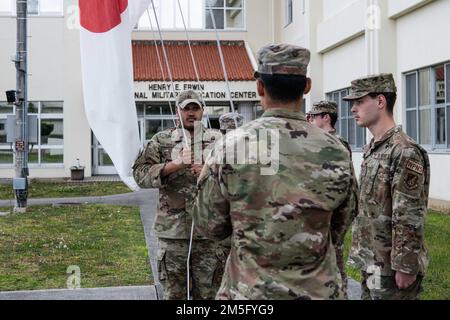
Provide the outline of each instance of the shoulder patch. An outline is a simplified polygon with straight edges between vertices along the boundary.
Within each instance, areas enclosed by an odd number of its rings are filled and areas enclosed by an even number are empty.
[[[412,171],[422,175],[424,171],[424,168],[422,164],[417,162],[413,160],[408,159],[406,162],[406,166],[405,164],[406,169],[408,169]]]
[[[412,173],[408,173],[405,178],[404,181],[406,189],[410,190],[411,191],[417,189],[419,186],[418,182],[419,180],[419,176],[416,176],[418,175]]]

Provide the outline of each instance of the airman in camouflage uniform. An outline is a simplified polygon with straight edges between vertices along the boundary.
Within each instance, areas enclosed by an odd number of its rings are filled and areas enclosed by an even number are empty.
[[[256,74],[258,91],[265,111],[262,117],[230,133],[222,140],[215,144],[199,179],[199,189],[193,209],[197,229],[204,235],[214,239],[223,239],[231,235],[231,250],[217,299],[344,299],[342,280],[336,262],[335,245],[341,244],[356,206],[355,178],[352,174],[350,156],[337,138],[308,123],[300,110],[303,93],[309,93],[312,80],[305,78],[310,55],[307,49],[290,45],[266,45],[258,53],[259,68]],[[262,129],[273,132],[272,141],[267,147],[272,154],[269,166],[280,164],[270,175],[262,161],[257,162],[249,161],[243,164],[221,163],[223,145],[235,147],[243,146],[248,150],[262,142],[248,136],[253,134],[262,135]],[[280,87],[289,91],[280,98],[276,94]],[[270,79],[275,86],[271,88],[272,96],[268,94]],[[278,142],[279,152],[275,151],[274,139]]]
[[[365,148],[360,180],[359,212],[353,228],[353,244],[349,262],[362,270],[362,299],[418,299],[421,291],[421,283],[428,264],[427,251],[424,244],[424,227],[427,208],[430,174],[430,167],[427,152],[402,131],[401,127],[395,125],[392,112],[396,97],[396,87],[392,74],[381,74],[358,79],[352,82],[351,94],[343,99],[354,101],[352,109],[358,125],[369,128],[375,138]]]
[[[220,130],[223,134],[227,134],[227,131],[233,130],[243,125],[243,116],[240,114],[231,112],[229,113],[224,114],[219,118]]]
[[[187,134],[186,138],[191,140],[188,148],[181,127],[171,128],[158,133],[150,140],[137,159],[133,167],[134,177],[139,186],[143,188],[158,188],[160,192],[159,205],[153,228],[158,240],[158,275],[165,292],[165,299],[185,299],[187,295],[187,262],[191,225],[192,221],[191,212],[193,198],[195,194],[198,175],[202,166],[201,151],[213,144],[221,135],[219,131],[204,128],[200,123],[203,113],[200,95],[192,91],[187,91],[180,94],[176,103],[181,109],[181,117]],[[217,243],[195,234],[193,242],[191,258],[192,292],[193,299],[213,299],[219,287],[226,257],[222,248],[218,247]],[[200,160],[196,160],[192,165],[192,155],[196,150],[200,150]],[[198,125],[199,130],[194,130],[194,124]]]
[[[338,106],[335,102],[331,101],[318,101],[313,104],[313,108],[308,112],[307,117],[308,121],[312,124],[318,127],[332,135],[336,136],[348,151],[351,159],[352,151],[347,141],[341,136],[337,133],[335,128],[335,124],[338,118]],[[337,261],[344,284],[346,294],[347,292],[348,279],[345,270],[343,242],[336,248]],[[357,210],[354,211],[352,220],[357,214]],[[354,175],[354,169],[352,163],[352,170]]]
[[[313,103],[313,108],[307,113],[307,118],[309,122],[315,125],[331,134],[336,136],[346,148],[349,152],[351,157],[352,151],[347,141],[343,137],[338,134],[335,128],[335,124],[330,117],[336,117],[336,121],[338,117],[338,107],[336,103],[332,101],[321,101]],[[329,119],[325,118],[328,114]],[[320,116],[320,119],[317,117]]]

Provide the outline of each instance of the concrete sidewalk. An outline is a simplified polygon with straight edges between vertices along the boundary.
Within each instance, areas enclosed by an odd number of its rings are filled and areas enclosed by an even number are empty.
[[[86,289],[46,290],[24,291],[0,292],[0,300],[158,300],[158,295],[155,286],[136,286],[132,287],[97,288]]]

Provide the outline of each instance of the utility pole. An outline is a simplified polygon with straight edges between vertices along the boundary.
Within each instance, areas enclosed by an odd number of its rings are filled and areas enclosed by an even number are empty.
[[[26,212],[28,191],[28,185],[27,176],[29,175],[28,162],[28,127],[27,92],[28,88],[27,59],[27,0],[16,0],[17,16],[17,50],[15,59],[16,73],[16,99],[15,103],[16,109],[16,128],[15,143],[14,147],[15,153],[15,177],[13,180],[13,187],[15,192],[16,202],[14,211],[19,212]]]

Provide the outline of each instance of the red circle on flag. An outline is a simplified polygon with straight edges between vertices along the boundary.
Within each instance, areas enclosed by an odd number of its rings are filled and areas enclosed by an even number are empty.
[[[112,29],[121,23],[121,15],[126,9],[128,5],[128,0],[79,0],[80,16],[80,22],[81,26],[90,31],[96,33],[103,33]]]

